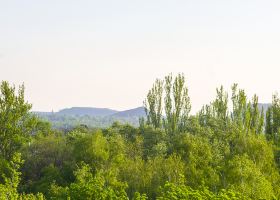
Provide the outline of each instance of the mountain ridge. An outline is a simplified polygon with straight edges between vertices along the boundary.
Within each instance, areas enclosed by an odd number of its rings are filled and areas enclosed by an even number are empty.
[[[126,110],[122,111],[118,111],[111,109],[105,108],[83,107],[73,107],[71,108],[67,108],[60,110],[57,112],[40,112],[36,111],[32,112],[40,118],[49,122],[52,124],[53,128],[63,129],[76,126],[82,124],[86,125],[89,127],[107,127],[111,125],[116,121],[126,124],[126,123],[135,126],[139,126],[139,118],[146,116],[144,107],[139,107]]]
[[[106,117],[110,116],[119,117],[124,117],[139,116],[141,117],[145,115],[145,110],[143,106],[139,106],[139,107],[129,109],[120,111],[108,108],[88,107],[78,107],[64,108],[56,112],[55,112],[35,111],[31,112],[40,115],[52,115],[50,114],[61,115],[80,116],[86,116],[86,115],[94,117]]]
[[[58,111],[57,114],[64,115],[75,115],[82,116],[86,115],[91,116],[105,116],[114,114],[118,112],[119,111],[107,108],[88,107],[72,107],[70,108],[65,108],[61,110]]]

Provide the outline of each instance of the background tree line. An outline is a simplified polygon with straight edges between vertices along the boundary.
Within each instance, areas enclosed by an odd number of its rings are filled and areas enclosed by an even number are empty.
[[[18,90],[6,82],[1,82],[0,105],[0,199],[133,199],[137,200],[154,199],[280,199],[280,194],[280,142],[279,138],[280,128],[280,100],[277,94],[273,95],[272,104],[266,113],[258,107],[258,98],[255,94],[251,100],[243,90],[238,88],[237,84],[233,85],[230,97],[223,87],[218,88],[216,98],[208,105],[203,106],[201,110],[195,115],[190,115],[191,105],[185,78],[183,74],[179,74],[174,78],[171,73],[162,80],[157,79],[144,101],[147,117],[140,119],[140,126],[136,127],[116,122],[108,128],[89,128],[85,126],[78,126],[70,130],[64,131],[52,129],[50,124],[37,118],[30,112],[31,106],[24,98],[24,87],[20,86]]]

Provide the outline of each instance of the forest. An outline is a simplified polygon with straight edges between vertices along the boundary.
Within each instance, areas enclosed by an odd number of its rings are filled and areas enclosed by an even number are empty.
[[[100,200],[121,199],[144,200],[148,199],[167,200],[190,199],[194,200],[219,199],[233,200],[246,199],[280,199],[280,97],[275,93],[272,97],[271,106],[265,110],[259,107],[258,96],[248,97],[245,91],[236,84],[232,85],[231,91],[226,91],[222,86],[216,89],[216,96],[208,105],[204,105],[197,114],[190,114],[191,108],[191,102],[188,92],[187,82],[184,74],[173,75],[169,74],[163,79],[157,79],[148,92],[143,103],[147,116],[139,119],[139,126],[133,126],[115,121],[111,126],[102,128],[90,127],[82,124],[68,130],[61,130],[53,128],[50,123],[39,118],[31,112],[32,105],[25,99],[25,90],[24,85],[17,87],[3,80],[0,86],[0,200],[41,200],[46,199],[69,200]]]

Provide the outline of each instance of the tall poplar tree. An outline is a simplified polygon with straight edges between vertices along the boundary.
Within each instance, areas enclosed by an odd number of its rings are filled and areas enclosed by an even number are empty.
[[[147,116],[147,123],[151,125],[155,128],[164,128],[169,134],[173,134],[179,131],[184,131],[187,125],[187,121],[189,114],[191,108],[190,99],[188,95],[188,89],[186,85],[185,78],[183,74],[178,74],[174,79],[171,73],[163,79],[165,80],[159,80],[157,79],[152,88],[148,93],[144,104]],[[162,110],[166,111],[165,112],[165,116],[162,115]]]
[[[150,89],[147,95],[147,99],[144,102],[145,111],[147,116],[147,123],[155,128],[160,128],[162,124],[162,105],[163,85],[163,81],[157,79],[153,85],[152,89]]]

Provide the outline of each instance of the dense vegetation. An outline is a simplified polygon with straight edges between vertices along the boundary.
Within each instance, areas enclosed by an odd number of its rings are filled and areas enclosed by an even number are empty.
[[[31,106],[24,98],[24,86],[19,87],[18,91],[6,82],[1,82],[0,108],[0,199],[75,199],[79,200],[92,199],[133,199],[137,200],[158,199],[280,199],[280,178],[279,174],[280,166],[280,100],[277,95],[273,96],[272,104],[266,113],[259,109],[257,95],[249,100],[244,90],[238,89],[237,84],[233,85],[230,99],[222,87],[217,90],[217,96],[209,105],[205,105],[196,115],[190,115],[191,104],[189,98],[184,76],[180,74],[175,78],[170,75],[163,80],[157,80],[149,92],[144,103],[148,117],[140,119],[140,127],[115,122],[112,126],[103,129],[91,128],[82,125],[66,131],[52,129],[50,124],[37,118],[30,112]]]

